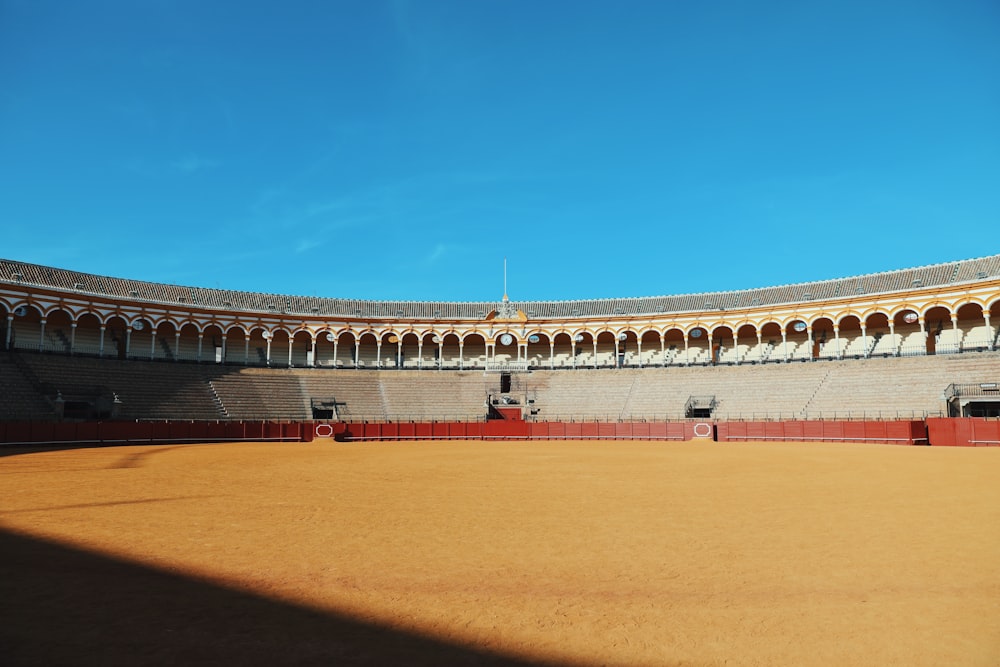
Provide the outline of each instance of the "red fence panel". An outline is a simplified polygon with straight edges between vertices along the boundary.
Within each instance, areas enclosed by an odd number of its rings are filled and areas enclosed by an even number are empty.
[[[601,439],[615,439],[618,425],[615,423],[602,423],[597,423],[597,430],[596,435]]]
[[[928,418],[926,421],[928,442],[933,446],[1000,446],[1000,421],[981,418]]]

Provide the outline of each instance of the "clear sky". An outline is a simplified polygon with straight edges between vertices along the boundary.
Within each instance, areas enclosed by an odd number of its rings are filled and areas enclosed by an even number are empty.
[[[196,286],[334,297],[446,301],[499,299],[506,256],[511,300],[644,296],[746,288],[823,279],[1000,253],[1000,2],[993,0],[674,1],[502,0],[401,1],[0,0],[0,257],[95,273]]]

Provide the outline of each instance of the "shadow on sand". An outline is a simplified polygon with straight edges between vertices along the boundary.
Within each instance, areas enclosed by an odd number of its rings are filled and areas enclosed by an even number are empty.
[[[552,662],[533,662],[434,640],[346,617],[279,602],[165,572],[0,530],[0,643],[3,665],[285,665],[556,665]]]

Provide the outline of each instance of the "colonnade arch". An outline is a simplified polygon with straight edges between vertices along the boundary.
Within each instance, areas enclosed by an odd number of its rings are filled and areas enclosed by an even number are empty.
[[[719,363],[755,363],[786,360],[939,353],[996,349],[1000,309],[1000,300],[963,297],[950,300],[901,300],[891,306],[845,307],[842,311],[792,312],[779,318],[742,316],[736,321],[723,318],[643,325],[604,323],[569,327],[553,323],[526,327],[480,330],[481,323],[450,323],[442,329],[429,324],[425,328],[343,324],[333,327],[318,321],[292,325],[217,316],[205,320],[196,312],[164,312],[143,306],[134,312],[120,304],[66,305],[37,298],[0,301],[0,337],[7,348],[108,357],[248,365],[403,368],[481,368],[490,362],[517,362],[531,368],[630,367]]]

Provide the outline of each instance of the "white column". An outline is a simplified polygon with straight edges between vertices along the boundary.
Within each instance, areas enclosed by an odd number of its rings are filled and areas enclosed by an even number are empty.
[[[988,331],[989,341],[989,350],[992,351],[994,350],[994,336],[990,321],[990,312],[984,309],[983,312],[986,327]]]
[[[439,371],[443,366],[443,336],[439,338],[438,344],[437,367]]]
[[[131,341],[132,327],[128,326],[126,329],[126,336],[125,357],[126,359],[130,358],[130,349]]]
[[[420,369],[422,368],[422,352],[423,340],[421,337],[418,341],[418,364],[417,368]]]
[[[12,336],[12,325],[14,318],[12,314],[7,314],[7,327],[6,334],[5,349],[9,350],[11,346]],[[103,326],[102,331],[103,333]]]
[[[287,368],[292,368],[292,357],[293,341],[293,337],[289,335],[288,342]]]
[[[758,361],[759,363],[763,363],[764,358],[763,357],[762,334],[761,330],[757,329],[756,333],[757,337]]]
[[[863,343],[863,357],[868,359],[869,354],[868,349],[866,329],[866,325],[861,323],[861,328]]]
[[[811,361],[813,358],[814,343],[813,342],[813,331],[811,325],[808,325],[807,329],[808,351],[808,359]]]
[[[594,356],[593,365],[596,370],[598,368],[597,349],[598,345],[597,340],[596,334],[593,339],[593,350]]]
[[[555,345],[554,340],[550,340],[550,370],[554,370],[554,349]]]
[[[227,353],[227,337],[225,333],[221,337],[221,363],[225,365]]]
[[[638,365],[640,369],[643,365],[642,362],[642,350],[641,337],[637,337],[637,343]]]
[[[155,354],[155,349],[156,337],[157,333],[154,327],[151,332],[150,360],[154,360]]]
[[[244,358],[244,366],[249,365],[249,333],[244,333],[245,338],[244,339],[245,343]]]
[[[783,353],[784,361],[788,362],[787,337],[787,331],[783,328],[781,333],[782,339]]]
[[[272,336],[268,335],[266,339],[266,365],[270,367],[271,361]]]
[[[955,333],[954,339],[955,339],[958,346],[958,351],[961,351],[962,347],[958,333],[957,320],[957,314],[952,314],[951,318],[953,330]],[[44,329],[44,319],[43,321],[43,331]]]
[[[661,332],[660,337],[661,364],[664,368],[666,365],[666,357],[665,352],[666,348],[665,343],[665,338]]]
[[[574,336],[571,340],[571,352],[572,366],[575,370],[576,366],[576,341]]]
[[[312,336],[311,341],[311,352],[310,367],[316,367],[316,350],[317,346],[315,336]]]
[[[898,341],[896,341],[894,333],[894,321],[890,319],[889,323],[890,335],[893,339],[893,357],[898,356]]]
[[[100,327],[99,352],[99,357],[103,357],[105,337],[106,327],[103,323]]]
[[[197,338],[198,336],[198,343],[196,360],[199,364],[202,360],[203,342],[203,338],[204,334],[201,332],[199,332]]]
[[[70,355],[73,355],[75,351],[75,337],[78,324],[74,321],[71,325],[70,350]]]
[[[174,360],[175,362],[179,360],[180,354],[179,355],[180,349],[179,347],[180,343],[180,331],[176,329],[175,334],[175,341]]]
[[[376,368],[381,368],[381,352],[382,342],[380,338],[377,342]]]
[[[712,332],[708,330],[707,334],[707,338],[709,353],[709,361],[710,365],[716,365],[716,360],[715,351],[713,345],[713,341]]]
[[[398,337],[397,341],[397,345],[396,364],[397,368],[402,368],[402,337]]]
[[[833,328],[835,339],[836,357],[838,360],[842,358],[841,352],[841,348],[839,336],[839,325],[835,324],[834,323]]]
[[[460,340],[459,345],[459,364],[460,370],[464,368],[464,340]]]
[[[43,318],[40,321],[41,326],[40,329],[40,333],[38,346],[38,350],[40,353],[43,349],[46,320],[47,319]]]
[[[689,340],[689,334],[685,334],[684,338],[685,352],[685,366],[690,366]]]

